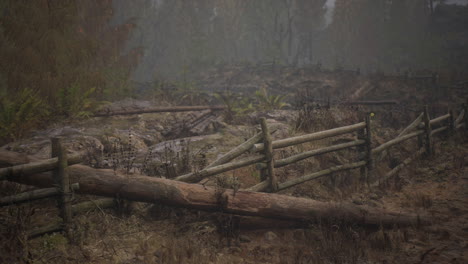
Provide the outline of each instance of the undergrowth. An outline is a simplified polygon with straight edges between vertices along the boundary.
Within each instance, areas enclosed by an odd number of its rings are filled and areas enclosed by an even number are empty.
[[[0,144],[4,143],[11,140],[16,140],[26,135],[29,130],[40,125],[46,117],[50,114],[50,110],[45,102],[38,95],[38,93],[30,89],[24,89],[16,94],[10,94],[2,96],[0,100]]]

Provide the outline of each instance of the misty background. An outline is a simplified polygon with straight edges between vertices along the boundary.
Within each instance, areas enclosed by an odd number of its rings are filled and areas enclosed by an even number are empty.
[[[468,14],[465,0],[438,1],[418,0],[363,0],[359,1],[345,0],[279,0],[245,1],[208,0],[192,1],[170,0],[152,0],[136,1],[114,0],[113,5],[114,10],[111,25],[131,24],[135,26],[125,44],[124,53],[137,49],[142,50],[142,55],[131,77],[138,82],[148,82],[158,78],[174,78],[183,74],[225,64],[240,63],[275,63],[300,67],[318,63],[328,68],[359,68],[364,72],[382,71],[395,72],[411,69],[428,69],[467,68],[467,42]]]
[[[88,116],[107,103],[127,98],[148,97],[173,104],[206,103],[213,93],[222,89],[222,82],[214,82],[213,77],[230,76],[232,68],[245,69],[282,68],[286,69],[351,70],[360,74],[382,73],[401,76],[407,72],[423,75],[442,76],[449,82],[461,82],[468,70],[468,0],[245,0],[141,0],[137,1],[117,0],[2,0],[0,4],[0,125],[0,138],[17,139],[32,129],[63,118]],[[232,76],[228,80],[235,80],[253,93],[265,85],[251,82],[244,84],[239,76]],[[284,83],[298,90],[292,78]],[[269,85],[281,91],[284,87]]]

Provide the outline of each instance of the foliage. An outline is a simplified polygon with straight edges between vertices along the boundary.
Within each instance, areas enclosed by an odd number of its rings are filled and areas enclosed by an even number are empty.
[[[237,94],[229,91],[230,90],[221,93],[217,92],[213,94],[214,97],[223,103],[226,107],[225,114],[225,118],[227,122],[232,122],[235,116],[242,116],[248,113],[253,111],[254,109],[253,103],[246,97],[241,94]]]
[[[49,114],[49,110],[45,102],[39,97],[37,92],[34,92],[30,89],[24,89],[14,96],[4,96],[0,101],[0,142],[2,141],[15,140],[22,137],[30,129],[40,124],[44,117]]]
[[[73,83],[70,87],[64,89],[60,89],[59,94],[59,103],[58,107],[60,110],[58,111],[65,116],[72,117],[87,117],[91,115],[93,110],[97,104],[96,100],[90,97],[95,92],[95,88],[91,88],[83,93],[81,88],[77,83]]]
[[[261,89],[255,92],[255,95],[257,99],[257,109],[266,110],[280,109],[286,106],[287,104],[283,101],[287,95],[269,95],[265,86],[264,85]]]
[[[33,128],[48,115],[47,121],[65,117],[87,117],[104,97],[116,99],[120,96],[127,96],[132,92],[128,80],[130,69],[141,53],[132,53],[122,56],[120,43],[126,39],[131,27],[126,25],[113,27],[108,25],[112,8],[112,1],[73,0],[55,1],[45,1],[5,0],[0,5],[0,75],[4,81],[1,88],[8,97],[2,97],[2,136],[12,140],[17,139]]]

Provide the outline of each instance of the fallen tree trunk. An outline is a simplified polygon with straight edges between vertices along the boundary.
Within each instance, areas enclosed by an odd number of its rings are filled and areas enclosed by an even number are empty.
[[[351,101],[345,102],[342,104],[349,105],[395,105],[399,104],[399,102],[394,100],[382,100],[380,101]]]
[[[116,110],[118,111],[105,110],[94,114],[93,117],[103,117],[119,115],[129,115],[149,113],[168,112],[178,112],[199,111],[208,110],[215,111],[224,110],[226,106],[174,106],[170,107],[159,107],[143,109],[129,110]]]
[[[341,219],[359,224],[378,226],[406,226],[418,224],[427,224],[428,220],[415,214],[405,214],[398,212],[390,212],[375,208],[359,206],[346,202],[322,202],[309,199],[273,194],[244,191],[227,190],[165,179],[142,176],[125,176],[110,170],[93,168],[81,165],[75,165],[68,168],[71,182],[80,184],[79,193],[109,197],[113,197],[117,195],[121,198],[136,201],[151,203],[159,203],[167,205],[209,211],[221,211],[227,213],[250,216],[257,216],[269,218],[305,221],[316,221],[330,219]],[[9,175],[8,180],[41,187],[50,187],[53,183],[52,176],[48,173],[31,175]]]

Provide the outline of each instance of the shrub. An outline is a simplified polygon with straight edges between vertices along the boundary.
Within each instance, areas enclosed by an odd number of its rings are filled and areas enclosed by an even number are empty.
[[[38,126],[44,118],[49,115],[49,110],[46,104],[38,95],[38,94],[30,89],[25,89],[16,94],[3,97],[0,101],[0,143],[5,143],[1,141],[17,140],[23,136],[33,128]]]

